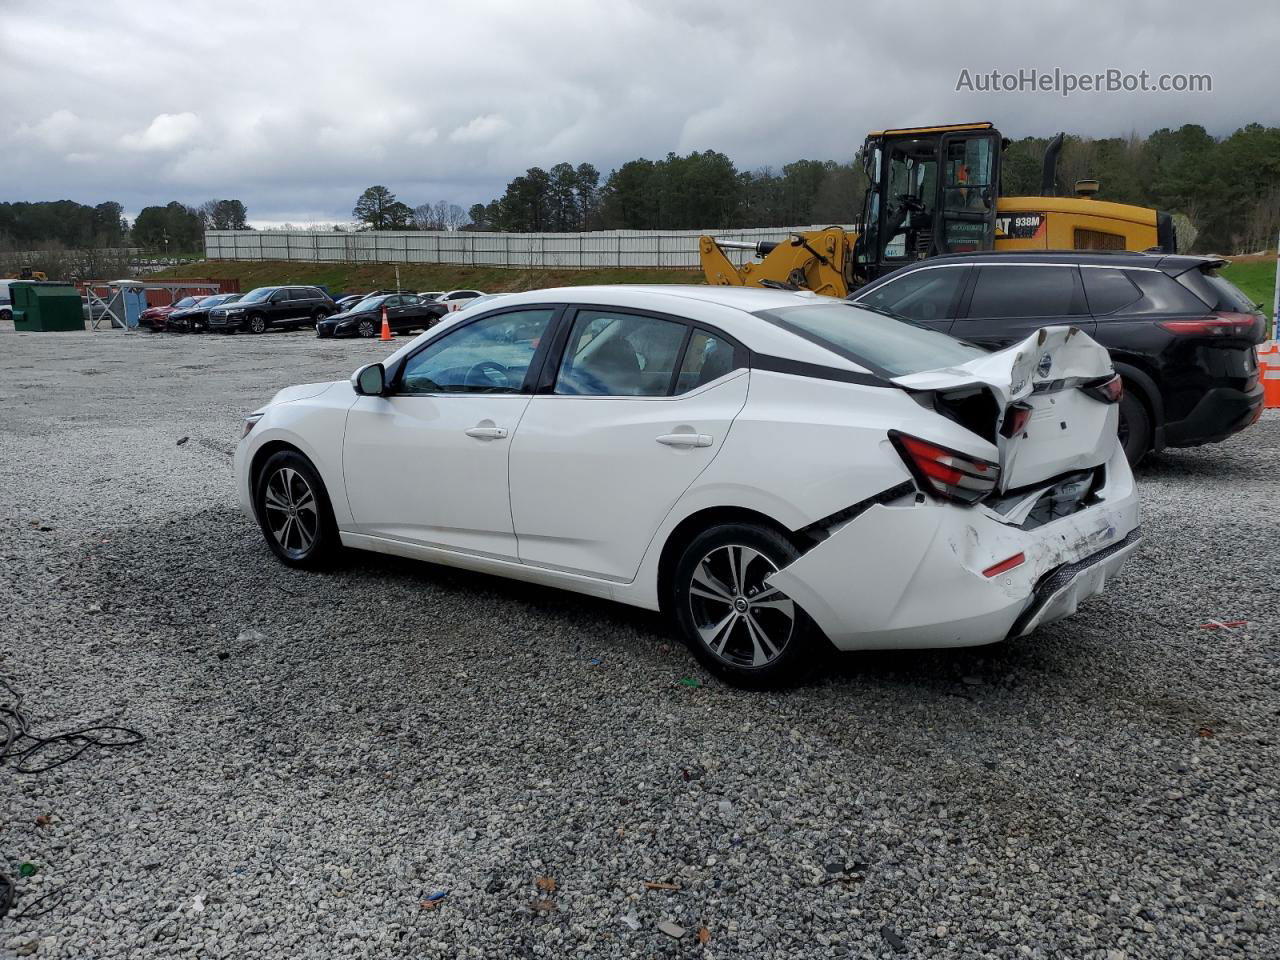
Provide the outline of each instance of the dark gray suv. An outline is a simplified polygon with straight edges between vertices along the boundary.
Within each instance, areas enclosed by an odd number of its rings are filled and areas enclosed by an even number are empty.
[[[271,327],[297,328],[304,325],[312,327],[338,311],[335,302],[319,288],[312,286],[271,286],[256,288],[235,302],[213,308],[208,314],[208,330],[228,333],[242,329],[255,333],[262,333]]]

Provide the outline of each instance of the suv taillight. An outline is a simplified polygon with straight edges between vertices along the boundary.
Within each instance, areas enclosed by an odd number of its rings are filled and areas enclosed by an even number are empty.
[[[1244,337],[1255,340],[1260,339],[1261,327],[1265,322],[1263,315],[1237,312],[1218,311],[1212,314],[1196,319],[1158,321],[1158,325],[1167,331],[1181,336]]]
[[[888,435],[909,470],[923,489],[945,499],[967,504],[977,503],[994,490],[1000,474],[999,465],[899,432],[891,430]]]

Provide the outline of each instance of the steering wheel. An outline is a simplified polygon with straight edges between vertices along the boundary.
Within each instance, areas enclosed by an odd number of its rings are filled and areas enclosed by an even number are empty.
[[[894,197],[900,207],[912,212],[919,213],[925,211],[925,203],[919,198],[913,194],[899,194]]]
[[[496,387],[511,387],[508,368],[499,363],[489,360],[482,360],[470,367],[464,379],[464,385],[469,386]],[[495,374],[501,377],[501,382],[496,378]]]

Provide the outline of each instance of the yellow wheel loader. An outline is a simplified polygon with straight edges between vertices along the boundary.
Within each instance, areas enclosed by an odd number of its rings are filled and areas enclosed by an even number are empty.
[[[1052,139],[1045,153],[1041,196],[1005,197],[999,195],[1000,158],[1006,142],[990,122],[876,131],[869,134],[858,156],[868,179],[859,233],[836,227],[794,234],[785,241],[753,243],[700,237],[700,260],[707,282],[714,285],[749,285],[808,290],[837,297],[846,296],[859,286],[905,264],[936,255],[986,250],[1089,249],[1177,252],[1172,215],[1147,208],[1096,200],[1097,180],[1079,180],[1074,197],[1054,197],[1056,161],[1064,135]],[[748,250],[761,259],[737,267],[726,254],[727,249]]]

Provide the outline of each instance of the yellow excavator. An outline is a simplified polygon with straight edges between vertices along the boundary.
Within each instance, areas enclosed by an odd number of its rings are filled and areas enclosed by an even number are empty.
[[[1040,196],[1006,197],[999,194],[1001,153],[1008,142],[990,122],[875,131],[869,135],[857,156],[870,182],[864,200],[860,231],[856,233],[837,227],[793,234],[785,241],[756,243],[700,237],[700,260],[707,282],[713,285],[748,285],[807,290],[842,298],[865,283],[910,262],[943,254],[990,250],[1079,249],[1177,252],[1173,215],[1142,207],[1097,200],[1098,180],[1078,180],[1074,197],[1054,196],[1056,163],[1064,135],[1055,136],[1046,149]],[[737,267],[724,252],[731,249],[751,251],[759,260]]]

